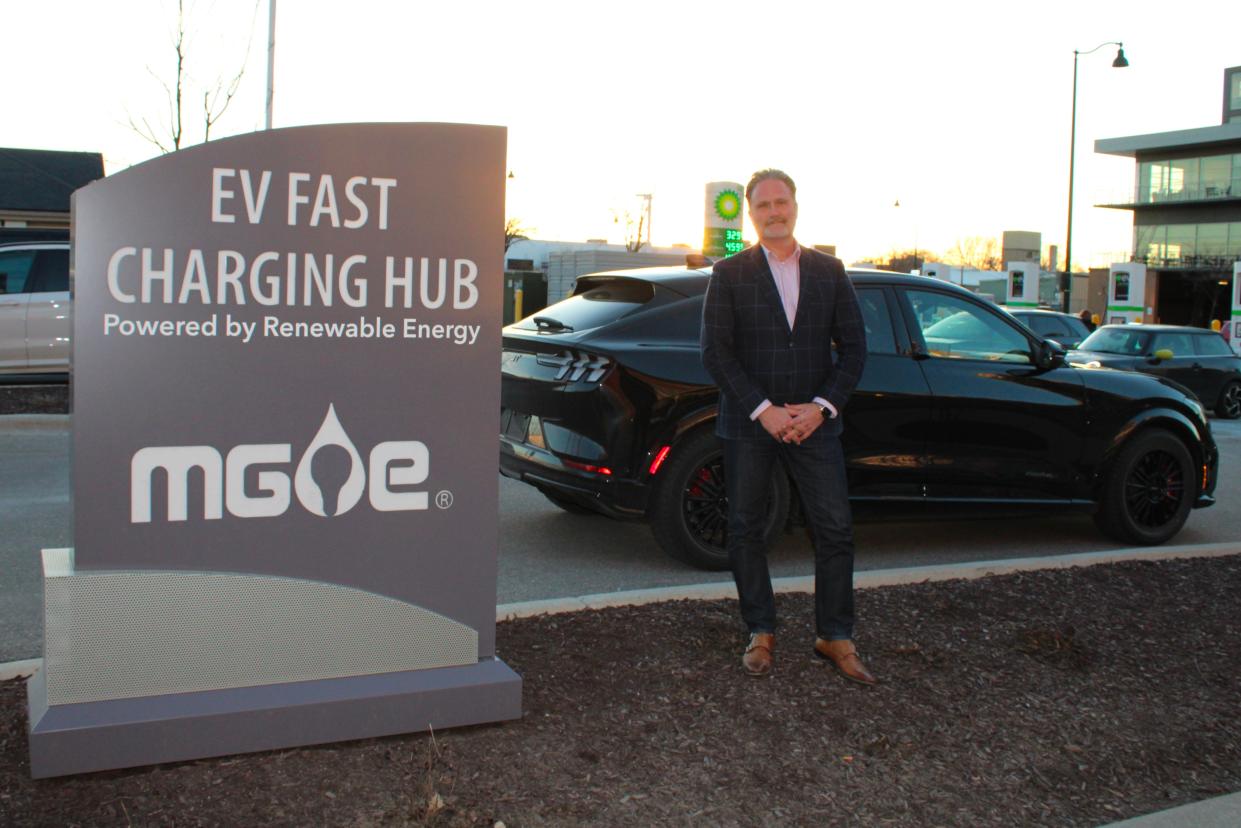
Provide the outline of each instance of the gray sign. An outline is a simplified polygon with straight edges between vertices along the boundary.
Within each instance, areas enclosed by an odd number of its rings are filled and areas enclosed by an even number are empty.
[[[467,670],[487,663],[487,676],[465,677],[466,684],[502,686],[471,720],[485,721],[519,714],[520,681],[494,659],[497,500],[496,453],[505,137],[503,128],[439,124],[374,124],[307,127],[242,136],[181,151],[96,182],[74,196],[73,490],[75,547],[71,554],[46,556],[48,640],[42,706],[134,704],[136,699],[332,681],[347,696],[350,676]],[[76,766],[45,758],[45,775],[113,765]],[[137,736],[129,753],[143,754]]]

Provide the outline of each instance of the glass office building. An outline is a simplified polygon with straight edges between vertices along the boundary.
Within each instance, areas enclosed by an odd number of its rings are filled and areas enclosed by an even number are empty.
[[[1156,318],[1161,322],[1209,326],[1211,319],[1227,318],[1233,263],[1241,258],[1241,66],[1226,69],[1221,124],[1211,127],[1099,140],[1095,146],[1097,152],[1135,159],[1135,177],[1132,193],[1099,206],[1130,210],[1134,220],[1132,260],[1145,264],[1157,275]]]

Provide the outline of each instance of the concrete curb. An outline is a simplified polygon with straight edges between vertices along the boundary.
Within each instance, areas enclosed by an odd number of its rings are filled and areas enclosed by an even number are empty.
[[[1215,557],[1241,554],[1241,542],[1133,548],[1050,557],[1041,557],[861,571],[855,573],[855,588],[861,589],[962,579],[969,580],[1018,572],[1068,568],[1137,560],[1161,560],[1197,557]],[[635,606],[674,600],[718,600],[736,597],[733,581],[718,581],[704,584],[663,587],[502,604],[497,606],[496,622],[543,615],[552,615],[622,606]],[[42,667],[42,658],[0,664],[0,682],[29,676]],[[773,587],[777,593],[807,593],[813,591],[813,576],[773,579]]]
[[[1136,560],[1161,560],[1194,557],[1214,557],[1241,554],[1241,542],[1155,547],[1142,547],[1050,557],[1039,557],[862,571],[855,572],[854,583],[856,589],[860,589],[961,579],[974,579],[1017,572],[1067,568]],[[634,606],[681,599],[716,600],[736,597],[733,581],[719,581],[706,584],[666,587],[502,604],[497,607],[497,621],[621,606]],[[778,593],[813,593],[813,576],[773,578],[773,589]]]
[[[0,432],[11,430],[32,430],[55,431],[68,430],[72,420],[70,414],[9,414],[0,416]]]

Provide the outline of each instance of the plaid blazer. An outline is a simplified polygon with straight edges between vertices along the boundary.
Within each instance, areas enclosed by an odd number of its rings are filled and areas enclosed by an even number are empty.
[[[856,295],[840,259],[803,246],[800,255],[800,292],[794,325],[791,331],[775,283],[761,247],[757,244],[715,264],[705,297],[700,344],[704,366],[721,390],[716,434],[728,439],[757,439],[767,436],[761,425],[749,416],[765,398],[776,404],[810,402],[815,396],[829,401],[841,414],[863,371],[866,357],[865,331]]]

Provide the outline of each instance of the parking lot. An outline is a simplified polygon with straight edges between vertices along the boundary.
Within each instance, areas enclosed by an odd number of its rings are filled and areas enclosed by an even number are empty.
[[[565,513],[524,484],[499,477],[500,498],[497,601],[503,603],[620,590],[726,581],[728,574],[700,572],[671,559],[659,549],[645,525]],[[17,417],[0,418],[0,615],[7,633],[0,642],[0,662],[40,656],[42,639],[40,549],[72,545],[69,487],[69,440],[68,417]],[[1115,548],[1084,515],[1045,515],[978,520],[965,518],[916,521],[864,520],[857,526],[858,570],[1098,551]],[[1236,541],[1241,535],[1241,421],[1211,421],[1221,452],[1221,475],[1215,507],[1195,511],[1173,544],[1203,544]],[[771,557],[774,576],[806,575],[810,570],[810,548],[803,533],[784,535]]]

